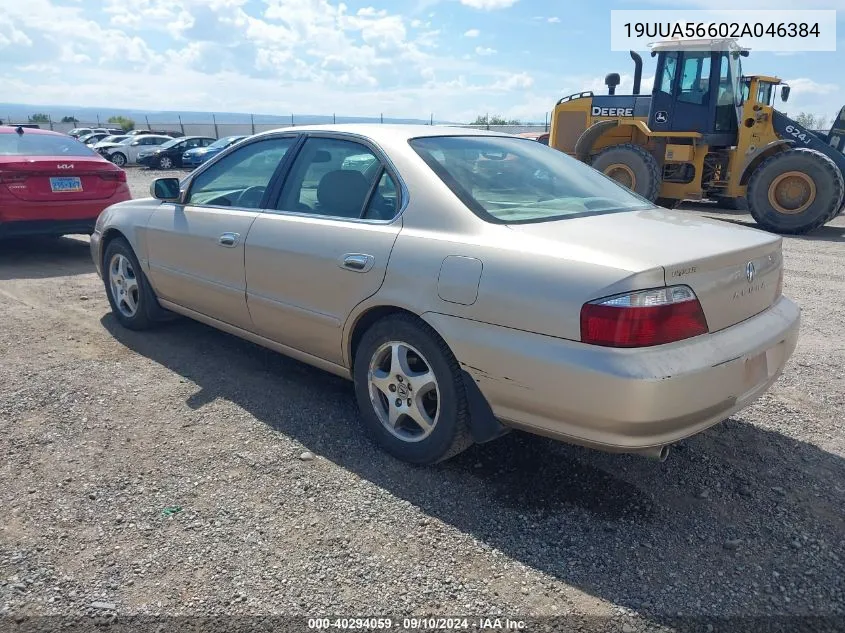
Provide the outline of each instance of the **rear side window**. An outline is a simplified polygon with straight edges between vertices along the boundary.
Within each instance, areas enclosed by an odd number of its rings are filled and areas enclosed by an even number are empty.
[[[25,132],[22,136],[16,133],[0,134],[0,155],[7,156],[74,156],[78,157],[97,156],[95,152],[83,143],[69,136],[57,136],[42,134],[29,134]]]
[[[279,210],[294,211],[332,217],[356,219],[367,217],[378,219],[390,219],[394,215],[385,218],[386,206],[369,211],[368,206],[383,170],[381,163],[370,149],[357,142],[341,139],[313,137],[307,140],[294,163],[277,206]]]

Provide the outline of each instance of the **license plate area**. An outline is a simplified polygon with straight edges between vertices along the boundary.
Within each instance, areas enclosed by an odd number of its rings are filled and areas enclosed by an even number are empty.
[[[763,352],[745,360],[744,375],[744,385],[746,389],[751,389],[763,382],[769,377],[767,352]]]
[[[80,177],[50,177],[50,183],[51,191],[55,193],[60,193],[81,192],[83,191]]]

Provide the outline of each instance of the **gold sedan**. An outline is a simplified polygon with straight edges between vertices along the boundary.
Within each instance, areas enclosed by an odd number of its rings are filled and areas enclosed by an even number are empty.
[[[164,178],[151,185],[152,197],[111,206],[99,218],[90,246],[116,319],[125,327],[144,330],[173,312],[201,321],[354,381],[363,426],[380,445],[399,459],[432,464],[515,428],[605,450],[665,457],[670,445],[723,420],[764,393],[776,379],[796,346],[800,309],[782,294],[781,238],[768,233],[659,208],[583,164],[537,142],[489,132],[425,126],[357,125],[285,129],[254,136],[222,152],[182,181]]]

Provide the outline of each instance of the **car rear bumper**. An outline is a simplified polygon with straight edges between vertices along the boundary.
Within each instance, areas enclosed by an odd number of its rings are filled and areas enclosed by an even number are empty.
[[[497,418],[507,425],[570,442],[616,452],[642,452],[679,441],[723,420],[761,396],[776,380],[796,346],[800,321],[800,308],[784,296],[776,304],[757,316],[715,333],[653,348],[623,349],[599,347],[433,313],[423,316],[444,337],[463,367],[477,383]]]
[[[93,234],[96,217],[89,220],[39,220],[0,222],[0,238],[41,235]]]

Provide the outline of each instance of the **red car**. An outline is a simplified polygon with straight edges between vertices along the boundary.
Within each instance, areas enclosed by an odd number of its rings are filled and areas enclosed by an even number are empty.
[[[131,199],[125,172],[99,154],[70,136],[46,130],[6,126],[0,126],[0,237],[19,235],[35,235],[92,234],[99,213],[110,205]]]

